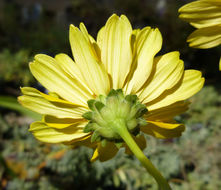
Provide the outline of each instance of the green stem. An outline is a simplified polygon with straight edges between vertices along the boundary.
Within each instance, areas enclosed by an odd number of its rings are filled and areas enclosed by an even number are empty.
[[[167,181],[155,167],[151,162],[144,154],[134,140],[128,130],[123,119],[119,119],[117,120],[116,120],[112,123],[116,132],[121,136],[130,149],[150,174],[154,177],[160,188],[160,190],[171,190],[171,189]]]

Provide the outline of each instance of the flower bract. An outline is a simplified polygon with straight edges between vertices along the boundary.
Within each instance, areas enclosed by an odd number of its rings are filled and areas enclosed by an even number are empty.
[[[97,35],[96,39],[89,35],[87,30],[82,22],[79,28],[71,24],[70,29],[69,37],[74,60],[66,54],[58,54],[54,58],[47,55],[40,54],[35,56],[34,61],[30,63],[30,69],[35,78],[49,91],[48,95],[30,87],[25,87],[21,88],[23,95],[18,98],[20,103],[25,107],[42,114],[42,120],[34,122],[30,125],[30,130],[38,140],[48,143],[61,143],[70,145],[74,147],[82,145],[90,147],[94,149],[94,153],[91,160],[99,159],[103,161],[110,159],[115,155],[120,147],[125,147],[126,153],[131,153],[128,148],[115,133],[111,127],[115,120],[124,120],[134,139],[141,148],[145,147],[145,142],[144,133],[163,139],[179,137],[185,128],[183,124],[177,123],[174,119],[175,116],[184,112],[188,109],[189,102],[185,100],[192,96],[202,88],[204,81],[200,71],[194,70],[184,70],[184,63],[179,57],[179,52],[174,51],[160,56],[155,55],[160,51],[162,44],[162,36],[158,29],[154,29],[150,27],[146,27],[142,29],[133,29],[127,17],[123,15],[120,17],[114,14],[107,21],[104,27],[101,28]]]

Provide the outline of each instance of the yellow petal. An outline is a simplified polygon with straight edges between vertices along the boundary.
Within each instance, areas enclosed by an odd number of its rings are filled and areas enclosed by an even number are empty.
[[[85,122],[85,120],[81,119],[64,118],[59,118],[52,116],[48,115],[44,115],[43,118],[43,122],[45,122],[47,126],[54,128],[61,129],[65,128],[70,127],[70,126],[75,127],[82,123],[83,122]]]
[[[189,42],[191,47],[204,49],[211,48],[217,46],[221,44],[221,23],[220,25],[204,28],[199,29],[195,31],[188,37],[187,42]]]
[[[150,27],[146,27],[139,32],[137,37],[136,38],[134,46],[133,59],[133,63],[131,67],[131,72],[128,81],[128,83],[125,88],[127,94],[134,93],[136,93],[143,85],[146,81],[150,75],[152,70],[154,57],[159,50],[161,49],[162,43],[162,38],[161,34],[158,29],[151,29]]]
[[[216,3],[214,2],[213,4],[211,0],[197,0],[199,1],[195,1],[187,4],[181,7],[178,11],[181,13],[191,13],[200,12],[198,13],[202,12],[212,10],[215,8],[218,8]]]
[[[197,9],[194,8],[190,9],[182,8],[178,11],[181,13],[179,17],[184,20],[188,22],[192,22],[196,23],[200,21],[207,20],[207,22],[205,23],[209,24],[209,19],[212,22],[213,19],[216,19],[221,17],[221,12],[220,14],[221,8],[221,7],[216,6],[214,5],[212,6],[207,3],[201,3],[201,8],[197,7]]]
[[[172,88],[173,87],[180,81],[184,71],[184,66],[183,61],[179,59],[179,52],[172,52],[164,55],[156,59],[155,60],[155,72],[148,82],[147,83],[143,88],[142,92],[138,95],[140,101],[144,103],[145,103],[149,102],[158,97],[165,91]]]
[[[89,95],[91,95],[92,96],[89,98],[93,98],[93,93],[87,85],[86,81],[85,81],[83,76],[80,71],[80,70],[77,65],[68,55],[64,54],[61,53],[61,54],[56,55],[55,58],[59,63],[59,64],[63,69],[66,72],[74,79],[76,79],[82,86],[83,88],[84,86],[86,93],[87,91]]]
[[[212,26],[219,25],[221,22],[221,15],[220,10],[211,10],[209,11],[200,12],[192,13],[182,13],[180,16],[180,18],[188,22],[193,26],[197,28],[209,27]]]
[[[219,69],[221,72],[221,58],[220,56],[219,65]]]
[[[45,87],[50,91],[57,93],[61,97],[78,105],[82,105],[87,106],[87,100],[91,97],[82,85],[76,80],[75,80],[65,73],[59,65],[57,61],[53,58],[49,56],[41,54],[35,56],[35,61],[30,64],[30,69],[35,78]]]
[[[140,148],[142,150],[146,148],[146,140],[144,136],[145,135],[139,135],[138,137],[132,136],[136,143]],[[125,153],[131,155],[133,154],[127,145],[125,143]]]
[[[181,136],[182,132],[185,130],[185,126],[182,124],[167,123],[151,121],[147,121],[148,123],[148,125],[140,128],[144,133],[151,135],[157,138],[167,139],[169,138],[173,138]]]
[[[135,59],[135,54],[137,53],[136,50],[136,46],[135,48],[137,38],[138,38],[139,33],[140,35],[141,29],[135,29],[132,31],[131,40],[131,46],[133,57],[132,59]],[[130,76],[132,72],[133,74],[133,67],[136,67],[136,64],[132,64],[132,68],[130,70],[131,73],[129,74]]]
[[[192,22],[190,21],[193,21],[194,22],[206,19],[211,19],[211,20],[215,18],[219,18],[221,15],[220,11],[221,9],[216,7],[212,9],[211,8],[208,10],[202,10],[202,9],[199,11],[195,11],[184,13],[181,14],[180,17],[182,19],[186,21]]]
[[[19,102],[25,107],[33,111],[37,112],[41,114],[50,115],[60,118],[65,118],[82,119],[82,114],[89,110],[83,107],[77,106],[68,102],[51,96],[44,94],[33,88],[27,87],[23,88],[21,88],[21,92],[25,95],[18,97]]]
[[[207,2],[212,5],[221,6],[221,1],[219,0],[204,0],[202,1]]]
[[[118,16],[114,14],[108,20],[104,28],[99,32],[98,39],[98,44],[101,50],[101,59],[106,69],[110,75],[112,79],[113,87],[115,89],[122,88],[125,80],[130,69],[131,62],[132,60],[132,55],[130,43],[130,39],[132,32],[132,28],[126,16],[123,15],[119,17]]]
[[[206,2],[197,2],[199,3],[194,2],[186,5],[180,8],[179,12],[181,13],[179,17],[184,20],[188,22],[197,28],[199,28],[217,25],[218,24],[220,24],[221,18],[221,6],[216,6],[215,4],[213,5],[208,3],[208,1]]]
[[[185,5],[179,9],[180,14],[181,12],[180,18],[188,22],[195,27],[200,29],[195,31],[189,36],[187,41],[189,42],[191,47],[204,49],[209,48],[211,48],[221,44],[221,32],[220,34],[221,28],[221,5],[220,1],[212,0],[203,0],[199,1],[195,1],[191,3]]]
[[[99,157],[98,149],[97,147],[94,151],[92,156],[90,160],[92,162],[96,161]]]
[[[107,141],[107,143],[105,147],[102,146],[100,142],[94,152],[93,157],[92,155],[91,161],[96,161],[94,160],[98,159],[102,162],[106,161],[114,157],[118,151],[118,150],[114,143],[109,141]]]
[[[172,104],[177,102],[185,100],[189,98],[198,92],[203,86],[205,79],[200,75],[202,75],[200,71],[194,70],[186,70],[184,73],[183,79],[172,89],[169,90],[164,93],[157,99],[153,101],[146,104],[148,110],[150,111],[164,107]]]
[[[167,122],[173,119],[175,116],[180,114],[188,110],[188,109],[190,102],[188,102],[180,101],[168,106],[151,111],[148,111],[146,115],[145,116],[144,115],[145,119],[153,121],[162,121]]]
[[[78,28],[72,25],[70,27],[70,33],[69,38],[70,36],[70,42],[72,51],[75,61],[77,64],[84,78],[84,79],[87,83],[88,87],[97,95],[103,94],[107,94],[109,92],[110,88],[109,79],[107,74],[102,64],[97,62],[94,52],[94,49],[90,42],[88,38],[85,37],[85,33],[81,32]]]
[[[101,61],[100,53],[101,53],[98,45],[92,36],[88,34],[88,32],[84,24],[82,23],[80,23],[80,27],[79,25],[81,31],[83,34],[85,38],[85,40],[86,38],[91,47],[92,52],[96,60],[99,62]]]
[[[200,28],[214,26],[219,25],[221,22],[221,16],[217,18],[211,18],[196,20],[191,20],[190,23],[191,25],[197,28]]]
[[[80,139],[85,136],[88,134],[83,132],[83,128],[86,124],[88,122],[81,123],[83,124],[76,126],[78,127],[70,127],[63,129],[58,129],[52,128],[48,126],[43,122],[38,121],[31,124],[29,131],[31,131],[35,137],[39,140],[43,142],[50,143],[59,143],[68,142],[74,140]]]

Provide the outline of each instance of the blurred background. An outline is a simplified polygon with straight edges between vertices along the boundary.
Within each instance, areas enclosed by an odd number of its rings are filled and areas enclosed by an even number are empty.
[[[102,163],[98,161],[91,164],[89,160],[93,151],[84,147],[73,150],[61,145],[55,145],[45,144],[37,141],[28,130],[29,124],[34,120],[39,119],[39,115],[23,108],[18,104],[16,98],[20,93],[20,86],[32,86],[39,89],[44,90],[41,86],[32,76],[27,65],[36,53],[44,53],[53,56],[61,52],[71,55],[68,37],[69,24],[78,26],[80,22],[84,22],[90,34],[95,37],[97,32],[105,23],[109,16],[114,13],[127,15],[134,28],[141,28],[147,26],[158,27],[162,34],[164,42],[160,54],[175,50],[179,51],[187,69],[192,68],[201,70],[206,79],[206,84],[202,91],[190,99],[193,103],[188,112],[176,118],[180,122],[184,122],[187,127],[181,138],[168,140],[157,140],[147,135],[147,147],[144,151],[150,158],[156,166],[169,181],[174,190],[221,190],[221,109],[221,74],[218,70],[218,65],[221,47],[205,50],[189,48],[185,38],[195,29],[178,18],[178,8],[191,1],[185,0],[74,0],[0,0],[0,189],[5,190],[71,190],[75,189],[92,190],[112,189],[121,190],[142,190],[146,189],[157,190],[155,182],[151,176],[147,174],[145,170],[133,156],[125,155],[123,150],[118,153],[116,157],[109,161]]]

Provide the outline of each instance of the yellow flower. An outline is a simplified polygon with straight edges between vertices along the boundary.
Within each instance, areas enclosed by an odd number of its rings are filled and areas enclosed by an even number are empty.
[[[143,135],[136,136],[133,127],[157,138],[171,138],[180,136],[184,129],[184,125],[176,122],[173,118],[177,115],[184,112],[188,109],[189,102],[184,101],[200,90],[204,83],[204,78],[201,77],[201,72],[194,70],[184,70],[184,66],[183,62],[179,57],[179,52],[171,52],[161,56],[154,57],[160,51],[162,44],[162,38],[158,29],[153,29],[149,27],[133,30],[126,16],[123,15],[119,17],[114,14],[108,20],[105,25],[98,33],[96,40],[89,35],[83,23],[80,24],[80,29],[72,25],[70,27],[70,42],[73,55],[74,61],[66,54],[58,54],[53,58],[44,54],[36,55],[34,60],[30,65],[30,69],[35,78],[49,91],[49,94],[45,94],[33,88],[27,87],[21,88],[23,95],[18,98],[20,103],[24,106],[43,115],[42,121],[38,121],[31,124],[30,130],[38,140],[48,143],[62,143],[71,145],[74,147],[82,145],[88,146],[94,149],[92,160],[100,159],[102,162],[111,158],[117,153],[119,147],[126,146],[126,152],[129,153],[128,147],[124,144],[117,146],[115,142],[109,139],[109,134],[105,132],[101,133],[107,136],[107,142],[103,145],[101,141],[90,141],[93,136],[93,132],[86,132],[85,127],[88,123],[87,117],[87,113],[91,113],[89,108],[91,103],[99,99],[106,102],[105,97],[109,97],[111,93],[118,93],[119,97],[110,99],[115,104],[120,96],[125,103],[125,99],[137,97],[136,104],[136,119],[129,122],[134,135],[133,137],[141,148],[145,148],[145,140]],[[131,104],[121,104],[117,107],[112,105],[113,110],[121,110],[122,115],[127,114],[127,106]],[[101,104],[95,105],[102,111],[103,104],[99,102]],[[144,117],[147,123],[141,121]],[[139,122],[137,114],[139,112]],[[98,124],[94,124],[95,128]]]
[[[184,20],[188,22],[197,29],[193,33],[188,36],[187,42],[189,42],[190,47],[197,48],[205,49],[210,48],[217,46],[221,44],[221,1],[219,0],[199,0],[187,4],[180,8],[179,11],[181,13],[179,17]],[[221,70],[221,59],[220,57],[219,69]]]

